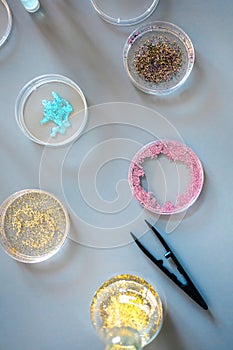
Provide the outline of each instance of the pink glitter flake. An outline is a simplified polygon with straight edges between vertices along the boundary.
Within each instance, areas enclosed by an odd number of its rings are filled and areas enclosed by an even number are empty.
[[[194,152],[187,146],[177,141],[172,141],[165,140],[161,141],[157,141],[150,143],[142,148],[135,156],[130,166],[128,177],[132,192],[135,197],[143,207],[150,211],[160,214],[173,214],[181,212],[193,204],[198,197],[202,189],[204,178],[203,169],[200,161]],[[158,157],[161,154],[165,155],[169,160],[174,162],[178,161],[184,163],[189,170],[191,179],[186,192],[177,196],[176,203],[174,204],[170,201],[165,202],[162,207],[159,205],[153,193],[145,191],[145,190],[141,185],[141,180],[144,176],[143,164],[145,159],[149,158],[153,159]]]

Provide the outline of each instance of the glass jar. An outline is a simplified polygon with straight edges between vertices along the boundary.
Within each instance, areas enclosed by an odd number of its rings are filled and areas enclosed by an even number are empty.
[[[146,281],[142,278],[137,276],[126,274],[118,275],[108,280],[98,289],[93,297],[90,309],[90,314],[92,323],[99,336],[103,339],[106,344],[106,350],[118,350],[122,349],[135,350],[141,349],[153,340],[158,334],[161,328],[163,319],[163,310],[161,300],[156,290]]]

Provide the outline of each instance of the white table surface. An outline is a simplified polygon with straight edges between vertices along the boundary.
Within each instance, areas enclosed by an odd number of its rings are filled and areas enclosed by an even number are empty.
[[[142,276],[157,287],[163,300],[165,310],[164,325],[158,337],[146,349],[207,350],[226,350],[232,348],[233,340],[233,286],[232,223],[233,203],[232,199],[233,99],[232,41],[233,25],[233,2],[229,0],[223,2],[216,0],[199,1],[173,0],[161,0],[156,11],[145,21],[160,20],[175,23],[188,33],[194,44],[196,55],[195,67],[181,90],[162,98],[147,95],[134,88],[124,70],[122,60],[122,50],[127,37],[135,27],[118,27],[110,25],[99,18],[89,0],[41,0],[41,11],[33,15],[27,13],[18,0],[8,0],[13,16],[13,29],[7,42],[0,50],[0,95],[1,117],[0,137],[1,185],[0,198],[1,202],[16,191],[27,188],[42,188],[54,193],[73,210],[70,238],[58,254],[45,262],[33,265],[19,264],[0,250],[0,350],[103,349],[103,345],[90,324],[89,309],[92,296],[101,283],[115,274],[129,272]],[[202,162],[205,173],[204,188],[196,203],[182,216],[173,218],[157,216],[144,210],[131,196],[127,183],[127,171],[130,158],[139,147],[151,140],[155,136],[181,139],[194,150]],[[79,85],[85,94],[90,111],[86,132],[70,149],[66,157],[62,150],[48,150],[26,138],[15,121],[14,107],[17,94],[24,84],[36,76],[49,73],[57,73],[69,77]],[[139,235],[146,231],[144,217],[155,223],[181,260],[209,306],[209,311],[203,310],[161,273],[138,249],[130,240],[129,230]],[[154,238],[148,232],[141,238],[151,245]],[[62,181],[62,191],[59,177],[63,158]]]

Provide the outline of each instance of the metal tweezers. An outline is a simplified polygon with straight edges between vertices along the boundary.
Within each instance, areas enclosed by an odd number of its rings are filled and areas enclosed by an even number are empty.
[[[148,226],[157,237],[166,250],[164,256],[166,259],[171,258],[175,264],[177,269],[184,278],[187,283],[183,283],[178,279],[176,275],[171,272],[163,265],[163,259],[158,259],[151,254],[143,245],[132,232],[130,232],[135,242],[138,246],[149,259],[162,270],[163,273],[165,274],[180,288],[190,297],[205,310],[208,310],[208,306],[184,269],[164,239],[156,229],[156,228],[151,225],[146,219],[145,221]]]

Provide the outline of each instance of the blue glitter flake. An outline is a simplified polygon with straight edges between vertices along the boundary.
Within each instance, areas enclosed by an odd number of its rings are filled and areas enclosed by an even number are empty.
[[[51,129],[50,133],[51,137],[54,137],[58,134],[56,133],[65,134],[67,127],[71,126],[71,124],[68,118],[73,109],[72,105],[66,100],[59,96],[56,92],[52,92],[53,100],[42,100],[42,103],[44,107],[43,112],[44,113],[43,117],[40,122],[43,125],[51,121],[53,122],[57,125]]]

